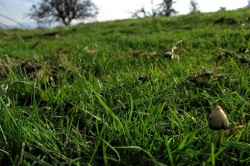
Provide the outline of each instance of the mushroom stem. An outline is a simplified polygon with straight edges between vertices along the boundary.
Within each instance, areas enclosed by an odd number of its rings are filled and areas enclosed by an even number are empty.
[[[216,147],[217,148],[219,149],[221,141],[222,135],[222,130],[218,130],[218,135]]]

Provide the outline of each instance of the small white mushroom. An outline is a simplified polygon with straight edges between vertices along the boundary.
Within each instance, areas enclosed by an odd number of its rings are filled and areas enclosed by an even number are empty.
[[[218,136],[217,143],[216,147],[219,148],[221,140],[222,135],[222,131],[224,128],[224,130],[229,128],[229,122],[227,118],[227,116],[220,106],[217,106],[212,112],[209,117],[209,128],[213,130],[218,130]]]

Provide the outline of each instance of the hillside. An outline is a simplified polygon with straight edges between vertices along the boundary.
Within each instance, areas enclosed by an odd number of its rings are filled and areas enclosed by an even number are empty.
[[[24,30],[14,29],[0,30],[0,134],[0,165],[157,165],[207,165],[222,164],[227,165],[250,164],[249,116],[250,106],[249,98],[250,94],[250,52],[250,9],[240,9],[232,11],[225,11],[169,17],[148,18],[81,24],[75,26],[50,29]],[[208,124],[209,115],[218,104],[225,110],[230,123],[230,129],[225,130],[220,149],[213,147],[218,133],[209,129]],[[169,54],[174,46],[176,45],[172,59]]]

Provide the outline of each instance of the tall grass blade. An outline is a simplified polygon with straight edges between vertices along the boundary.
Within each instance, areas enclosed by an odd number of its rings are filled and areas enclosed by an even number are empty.
[[[111,145],[105,140],[101,138],[102,141],[115,152],[118,158],[119,163],[121,160],[120,156],[118,152],[115,148],[116,147],[114,147]],[[106,155],[106,154],[105,153],[105,155]]]
[[[118,116],[114,114],[114,113],[106,104],[100,97],[98,94],[91,85],[89,82],[89,85],[91,89],[94,93],[96,97],[99,101],[101,104],[105,109],[108,113],[110,113],[111,116],[115,119],[116,119],[116,120],[121,128],[125,136],[125,131],[123,126]]]
[[[48,163],[43,160],[39,159],[31,154],[28,153],[24,151],[23,154],[24,156],[40,164],[40,165],[47,166],[52,166],[52,165]]]
[[[170,165],[173,166],[175,166],[174,160],[171,149],[169,145],[168,138],[168,136],[164,136],[165,145],[167,149],[168,155],[170,161]]]

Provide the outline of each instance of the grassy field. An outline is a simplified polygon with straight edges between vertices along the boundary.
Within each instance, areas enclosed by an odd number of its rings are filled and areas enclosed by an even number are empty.
[[[240,9],[233,11],[222,11],[214,13],[205,13],[181,16],[137,19],[98,23],[82,24],[65,28],[26,30],[10,29],[0,31],[0,165],[54,165],[132,165],[172,165],[184,166],[189,165],[250,165],[250,135],[249,131],[250,107],[250,51],[250,9]],[[214,152],[214,143],[216,139],[216,132],[208,129],[208,116],[217,105],[221,106],[227,114],[230,124],[230,128],[240,126],[241,130],[235,132],[225,131],[220,149]],[[172,47],[178,42],[173,58],[165,57],[163,52],[170,52]]]

